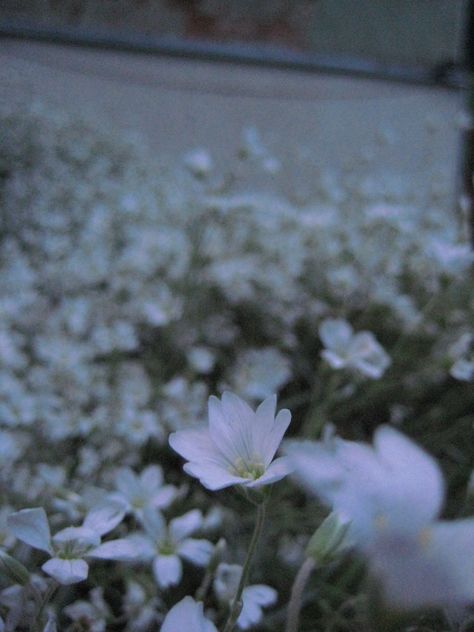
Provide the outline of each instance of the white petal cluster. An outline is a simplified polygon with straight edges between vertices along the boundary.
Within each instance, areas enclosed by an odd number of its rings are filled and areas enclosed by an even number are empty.
[[[431,457],[405,436],[389,426],[381,426],[375,433],[373,446],[332,437],[322,442],[290,442],[287,451],[297,478],[304,487],[338,512],[344,521],[350,521],[349,535],[355,547],[367,558],[371,572],[380,583],[385,600],[393,609],[408,610],[431,606],[466,606],[474,601],[474,568],[471,563],[474,552],[474,519],[443,521],[438,519],[444,500],[444,481],[438,465]]]
[[[181,558],[199,566],[206,566],[210,559],[214,548],[211,542],[205,539],[200,539],[189,537],[196,532],[202,530],[204,523],[203,516],[199,510],[192,510],[181,516],[174,518],[167,524],[160,512],[153,508],[148,508],[143,511],[142,520],[145,534],[136,533],[128,538],[134,549],[140,550],[140,558],[152,561],[152,566],[154,577],[158,585],[164,589],[177,584],[181,581],[183,572]]]
[[[184,469],[190,475],[199,479],[204,486],[212,490],[220,489],[233,485],[242,485],[246,487],[255,488],[278,481],[290,472],[288,461],[284,456],[273,460],[291,420],[291,413],[285,409],[280,411],[276,417],[276,396],[268,397],[254,412],[242,399],[231,393],[225,392],[220,400],[213,396],[209,399],[209,427],[179,431],[170,435],[169,441],[172,448],[187,460]]]
[[[101,536],[114,529],[123,518],[124,512],[123,506],[111,503],[93,509],[86,517],[81,527],[68,527],[59,531],[52,538],[47,517],[43,508],[24,509],[10,515],[8,519],[9,527],[15,537],[32,547],[48,553],[51,557],[41,567],[44,572],[52,577],[59,583],[65,585],[73,584],[88,579],[89,567],[85,558],[90,558],[129,561],[137,559],[138,555],[136,550],[129,541],[122,539],[110,540],[101,544]]]
[[[371,332],[365,331],[354,333],[352,327],[347,321],[340,319],[327,319],[322,322],[319,329],[319,334],[325,348],[320,354],[333,369],[341,369],[345,368],[352,369],[371,379],[380,379],[390,364],[390,358]]]
[[[176,497],[178,492],[177,488],[171,485],[165,485],[162,468],[157,465],[151,465],[147,467],[138,475],[130,468],[122,468],[117,472],[116,481],[117,492],[110,495],[110,498],[123,503],[129,512],[133,512],[137,518],[141,517],[145,509],[150,508],[163,509],[169,506]]]

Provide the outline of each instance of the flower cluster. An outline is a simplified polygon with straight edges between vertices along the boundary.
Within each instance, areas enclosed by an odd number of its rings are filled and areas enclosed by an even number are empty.
[[[472,463],[473,356],[472,254],[449,213],[449,186],[433,173],[433,188],[422,195],[415,182],[402,182],[388,174],[375,178],[367,164],[353,164],[340,173],[321,172],[309,159],[280,160],[253,127],[246,128],[226,171],[205,148],[192,149],[176,167],[158,165],[137,140],[119,138],[93,124],[33,105],[0,112],[0,465],[0,574],[0,624],[8,630],[27,629],[38,616],[45,630],[103,630],[113,627],[135,632],[186,628],[209,632],[223,626],[228,614],[237,627],[266,626],[263,610],[288,596],[295,569],[319,540],[310,536],[322,519],[285,479],[292,469],[349,528],[348,535],[394,608],[470,603],[470,572],[460,550],[471,551],[471,520],[439,521],[444,485],[434,461],[391,427],[397,425],[429,447],[446,463],[449,516],[470,512],[463,495]],[[250,586],[242,549],[251,528],[251,507],[267,503],[273,483],[278,514],[269,503],[263,545],[257,548]],[[355,594],[342,590],[307,614],[322,631],[348,612]],[[284,432],[316,439],[329,420],[354,442],[331,437],[277,454]],[[332,560],[334,537],[328,522],[318,560]],[[389,424],[376,431],[374,449],[360,442],[380,423]],[[57,584],[68,588],[51,598]],[[284,187],[274,176],[285,173]],[[183,476],[177,453],[185,460]]]

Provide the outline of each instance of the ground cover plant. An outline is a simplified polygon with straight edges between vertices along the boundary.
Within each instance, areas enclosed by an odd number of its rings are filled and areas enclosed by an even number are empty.
[[[263,144],[256,129],[245,130],[228,168],[217,168],[206,149],[191,149],[178,166],[159,168],[136,140],[120,139],[90,123],[36,106],[0,113],[0,197],[0,629],[64,631],[283,630],[468,630],[474,596],[474,527],[472,519],[474,316],[472,257],[461,220],[447,210],[446,184],[434,175],[432,193],[421,200],[414,183],[372,177],[369,166],[353,165],[338,173],[311,171],[312,189],[302,200],[295,188],[253,191],[245,179],[259,169],[272,185],[275,172],[289,168]]]

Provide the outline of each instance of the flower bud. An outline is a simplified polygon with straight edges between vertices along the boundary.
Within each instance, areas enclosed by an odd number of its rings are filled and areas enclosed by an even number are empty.
[[[30,581],[30,575],[26,567],[3,550],[0,548],[0,574],[10,581],[14,584],[18,584],[24,586]]]
[[[346,545],[346,536],[349,526],[348,522],[343,523],[336,512],[332,512],[321,524],[316,530],[309,542],[306,549],[306,556],[311,558],[319,565],[324,565],[329,563],[337,557]]]

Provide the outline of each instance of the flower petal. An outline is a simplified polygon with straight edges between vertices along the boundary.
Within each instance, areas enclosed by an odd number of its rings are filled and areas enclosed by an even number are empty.
[[[143,488],[148,491],[152,492],[163,485],[163,472],[161,467],[157,465],[150,465],[145,468],[141,473],[139,478]]]
[[[177,552],[178,554],[185,559],[199,566],[205,566],[208,564],[214,550],[213,544],[207,540],[203,539],[198,539],[188,538],[178,545]]]
[[[81,559],[61,559],[53,557],[45,563],[41,567],[44,572],[54,578],[59,583],[63,585],[70,585],[87,579],[89,568],[87,563]]]
[[[182,575],[182,563],[178,556],[173,554],[174,555],[158,555],[153,562],[153,570],[154,576],[158,584],[162,588],[166,588],[170,586],[178,584],[180,582]]]
[[[129,538],[123,538],[121,539],[111,540],[100,545],[88,553],[87,556],[92,558],[101,559],[123,561],[134,561],[143,558],[143,549],[135,542]]]
[[[86,516],[84,521],[83,526],[88,528],[94,531],[101,536],[113,530],[123,519],[126,513],[127,505],[125,502],[121,502],[117,500],[111,500],[97,505],[90,510]]]
[[[175,542],[179,542],[201,528],[203,521],[202,511],[194,509],[177,518],[172,519],[169,524],[169,530],[172,537]]]
[[[163,516],[158,510],[153,507],[146,507],[143,512],[142,517],[142,522],[147,534],[152,540],[157,541],[161,540],[166,535],[166,525]]]
[[[319,328],[319,335],[325,347],[336,352],[346,349],[351,339],[353,332],[351,325],[346,321],[342,319],[326,319],[321,324]]]
[[[474,558],[474,517],[460,520],[436,522],[428,531],[421,533],[421,540],[427,554],[432,556],[436,555],[438,559],[438,568],[443,568],[449,580],[445,585],[445,597],[449,599],[449,603],[456,603],[465,606],[474,602],[474,566],[472,562]]]
[[[59,545],[63,545],[67,543],[74,543],[75,545],[83,550],[87,550],[88,548],[97,546],[100,542],[100,538],[99,534],[86,527],[67,527],[56,533],[53,537],[53,542],[55,546]]]
[[[153,496],[152,501],[152,506],[159,508],[167,508],[171,504],[178,494],[178,490],[172,485],[165,485],[158,490]]]
[[[324,443],[306,440],[302,441],[291,440],[284,443],[284,451],[290,460],[293,471],[293,477],[297,479],[309,493],[316,495],[326,504],[331,505],[335,490],[340,487],[344,473],[342,466],[336,459],[334,450]]]
[[[176,632],[180,631],[195,632],[217,632],[216,628],[212,622],[205,618],[203,611],[203,604],[195,602],[192,597],[187,596],[175,605],[167,614],[161,628],[161,632]]]
[[[250,479],[232,475],[225,467],[210,460],[199,463],[194,462],[185,464],[183,469],[186,473],[199,479],[203,486],[212,491],[218,490],[236,484],[244,484]]]
[[[396,512],[402,522],[406,516],[412,525],[423,526],[438,516],[444,500],[444,494],[445,488],[442,473],[436,461],[427,453],[408,438],[393,428],[385,425],[378,428],[374,436],[374,447],[388,473],[391,501],[394,510],[391,514]]]
[[[150,560],[154,558],[156,554],[156,544],[155,540],[151,538],[146,535],[139,533],[133,533],[125,538],[130,541],[137,552],[138,559],[141,559],[146,561]]]
[[[274,420],[272,419],[272,425],[266,436],[262,442],[263,447],[262,454],[266,468],[270,464],[275,455],[280,445],[284,435],[291,421],[291,415],[290,411],[286,409],[281,409]]]
[[[211,439],[209,431],[206,427],[184,430],[171,433],[169,437],[169,444],[176,452],[189,461],[194,462],[199,462],[204,459],[216,457],[216,447]]]
[[[209,432],[212,440],[219,452],[227,461],[230,466],[234,465],[242,459],[247,461],[251,460],[252,454],[251,428],[254,415],[253,411],[236,396],[227,392],[222,395],[222,401],[212,395],[208,401],[209,421]]]
[[[138,476],[128,467],[124,467],[118,471],[115,479],[115,483],[118,490],[128,499],[142,495],[142,490]]]
[[[241,612],[237,621],[238,626],[242,629],[246,629],[254,625],[258,624],[262,617],[262,605],[270,605],[275,602],[277,598],[277,594],[275,590],[265,585],[250,586],[245,588],[242,594],[243,607]]]
[[[33,508],[31,509],[24,509],[12,514],[8,516],[7,523],[14,536],[34,548],[42,550],[50,553],[52,552],[51,543],[51,537],[49,525],[45,510],[42,508]]]
[[[324,349],[321,353],[321,357],[334,369],[338,370],[343,368],[347,366],[348,362],[346,357],[342,356],[337,353],[330,350]]]

